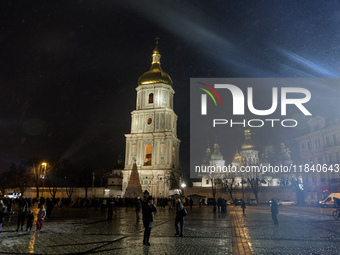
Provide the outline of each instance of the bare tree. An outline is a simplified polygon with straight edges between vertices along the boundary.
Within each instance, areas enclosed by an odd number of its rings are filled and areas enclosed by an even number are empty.
[[[73,192],[73,187],[66,187],[66,193],[69,199],[71,199]]]
[[[19,187],[21,195],[23,196],[25,191],[30,187],[32,186],[33,181],[32,176],[30,172],[25,171],[23,172],[18,172],[14,174],[14,177],[16,181],[16,185]]]
[[[217,187],[223,185],[222,178],[223,180],[223,176],[221,174],[213,173],[210,172],[205,175],[209,180],[210,184],[211,182],[212,193],[214,201],[213,213],[214,212],[216,212],[216,197]]]
[[[58,188],[54,186],[50,187],[49,186],[49,191],[52,197],[55,198]]]
[[[227,178],[223,180],[223,184],[225,188],[226,191],[230,193],[229,194],[231,198],[232,202],[235,202],[235,199],[233,197],[233,191],[235,187],[235,179],[236,178],[232,177],[227,179]]]
[[[259,189],[261,185],[261,183],[265,183],[265,180],[263,180],[261,173],[257,171],[254,171],[247,173],[246,176],[248,184],[250,185],[254,195],[255,195],[256,202],[258,203],[258,195]]]
[[[45,162],[45,165],[41,164],[33,164],[31,171],[33,182],[36,188],[37,198],[39,198],[39,189],[44,182],[44,180],[46,177],[47,166]]]

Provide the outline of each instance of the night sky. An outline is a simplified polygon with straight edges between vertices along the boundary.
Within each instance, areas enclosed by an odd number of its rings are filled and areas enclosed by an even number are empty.
[[[152,51],[155,46],[155,37],[160,36],[159,46],[162,56],[162,68],[173,78],[175,94],[174,110],[178,117],[178,137],[182,140],[180,154],[181,168],[187,174],[189,170],[189,105],[190,77],[304,77],[339,77],[340,49],[340,1],[286,1],[113,1],[12,1],[2,0],[0,6],[0,171],[7,170],[11,163],[38,157],[46,160],[67,158],[73,161],[89,162],[98,168],[113,169],[120,154],[124,160],[125,148],[125,134],[130,133],[131,111],[135,109],[137,80],[140,76],[150,68]]]

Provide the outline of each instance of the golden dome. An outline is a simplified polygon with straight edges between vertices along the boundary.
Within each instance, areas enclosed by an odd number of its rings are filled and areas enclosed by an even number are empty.
[[[138,85],[143,85],[159,83],[163,83],[168,84],[172,86],[173,84],[172,80],[168,74],[161,69],[160,59],[161,57],[158,47],[158,41],[156,41],[156,46],[154,50],[153,49],[152,59],[152,63],[151,67],[149,71],[144,73],[139,79],[138,81]]]
[[[238,151],[237,149],[234,157],[232,163],[237,164],[241,164],[241,157]]]
[[[246,130],[245,131],[245,140],[243,144],[241,145],[241,149],[244,150],[254,150],[256,148],[255,144],[251,139],[251,133],[249,129],[248,129]]]

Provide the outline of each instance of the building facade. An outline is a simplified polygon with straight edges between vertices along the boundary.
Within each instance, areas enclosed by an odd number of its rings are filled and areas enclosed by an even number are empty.
[[[208,144],[205,157],[202,162],[202,167],[215,166],[215,167],[219,166],[222,168],[229,165],[233,167],[237,171],[218,174],[214,174],[216,179],[221,179],[222,181],[229,181],[233,179],[236,188],[241,188],[243,182],[244,186],[249,186],[248,179],[257,179],[261,180],[260,186],[287,186],[291,185],[291,178],[300,178],[298,177],[285,175],[280,172],[269,172],[265,173],[259,172],[242,172],[240,168],[250,166],[273,166],[277,165],[290,166],[292,163],[290,155],[290,150],[282,143],[279,149],[275,149],[273,145],[268,145],[263,148],[261,152],[257,149],[255,144],[251,137],[251,131],[246,128],[244,135],[244,141],[240,147],[240,150],[237,149],[231,163],[226,165],[218,145],[216,142],[214,146],[214,151],[212,154]],[[208,174],[200,173],[201,179],[193,180],[193,186],[198,187],[211,187],[212,178]]]
[[[299,149],[300,163],[303,167],[307,164],[312,168],[308,173],[304,173],[304,186],[307,193],[307,199],[318,201],[322,199],[330,193],[340,192],[340,173],[336,166],[340,164],[340,121],[335,119],[329,120],[320,116],[316,116],[311,118],[308,122],[309,128],[309,133],[297,138]]]
[[[142,75],[138,80],[136,108],[131,114],[131,133],[125,135],[126,139],[125,164],[123,175],[123,196],[127,186],[131,172],[134,163],[136,163],[139,174],[143,192],[147,191],[151,195],[159,197],[168,197],[170,189],[177,189],[180,177],[179,164],[179,153],[180,141],[177,137],[177,116],[173,110],[174,98],[174,94],[173,83],[169,75],[161,69],[160,60],[161,56],[157,43],[152,55],[152,62],[150,70]]]

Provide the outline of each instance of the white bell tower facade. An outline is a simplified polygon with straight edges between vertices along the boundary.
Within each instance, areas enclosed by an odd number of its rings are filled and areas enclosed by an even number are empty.
[[[125,166],[123,173],[123,196],[127,186],[133,165],[136,162],[143,192],[147,191],[151,195],[157,197],[169,197],[169,189],[177,189],[179,185],[180,174],[179,167],[179,153],[180,141],[177,137],[177,116],[173,110],[173,103],[174,93],[173,84],[170,76],[161,69],[160,62],[161,55],[158,49],[158,40],[152,55],[152,64],[150,70],[142,75],[138,80],[136,108],[131,114],[131,133],[125,135],[126,139]]]

